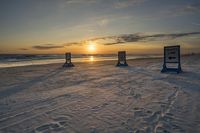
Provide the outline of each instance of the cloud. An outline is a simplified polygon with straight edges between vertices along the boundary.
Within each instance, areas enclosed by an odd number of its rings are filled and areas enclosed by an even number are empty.
[[[162,9],[163,10],[159,10],[159,12],[156,12],[152,14],[149,14],[142,19],[151,20],[155,20],[165,18],[170,18],[182,16],[187,15],[191,15],[195,14],[196,15],[200,14],[200,3],[194,3],[194,2],[189,4],[183,5],[172,5]]]
[[[179,38],[184,37],[195,35],[200,35],[200,32],[190,32],[186,33],[180,33],[162,34],[148,34],[142,33],[130,34],[126,34],[114,36],[109,36],[94,38],[88,40],[80,41],[82,42],[77,42],[69,43],[65,44],[65,46],[78,45],[82,45],[87,44],[84,42],[91,41],[95,41],[99,43],[97,44],[108,45],[114,45],[126,43],[133,42],[142,42],[157,41],[161,41],[166,40]]]
[[[94,4],[98,2],[98,0],[57,0],[61,3],[59,5],[61,9],[65,9],[69,7],[70,6],[74,6],[85,5],[89,5]]]
[[[64,43],[63,46],[73,46],[74,45],[81,46],[83,44],[80,42],[71,42],[67,43]]]
[[[175,6],[168,9],[160,13],[161,16],[169,17],[173,17],[185,15],[190,14],[200,13],[200,3],[194,3],[192,4],[185,5],[179,6]]]
[[[62,2],[62,6],[67,7],[65,6],[72,5],[79,5],[86,4],[91,5],[89,4],[104,3],[109,4],[109,6],[111,6],[117,9],[125,8],[131,6],[138,5],[144,2],[144,1],[148,1],[146,0],[65,0],[64,5]]]
[[[104,40],[112,38],[112,42],[104,43],[104,45],[112,45],[125,43],[132,42],[140,42],[144,41],[142,42],[155,41],[159,41],[163,40],[174,39],[178,38],[183,37],[194,35],[200,35],[200,32],[192,32],[188,33],[182,33],[166,34],[154,34],[150,35],[140,34],[129,34],[116,36],[110,37],[105,37]]]
[[[28,50],[29,49],[23,48],[18,49],[24,51]]]
[[[72,46],[83,46],[87,44],[87,42],[92,41],[99,43],[97,44],[106,45],[115,45],[128,43],[133,42],[131,43],[138,42],[145,42],[158,41],[162,41],[171,39],[172,40],[178,38],[190,36],[196,35],[200,35],[200,32],[190,32],[186,33],[180,33],[162,34],[147,34],[143,33],[127,34],[111,36],[107,36],[101,37],[93,38],[86,40],[84,40],[76,42],[70,42],[58,45],[54,44],[45,44],[33,46],[32,48],[40,50],[47,50],[51,49],[62,48]]]
[[[117,42],[106,43],[103,45],[113,45],[126,43],[124,42],[117,41]]]
[[[115,1],[114,3],[114,7],[118,9],[124,8],[135,5],[138,5],[144,2],[145,1],[147,0],[118,0],[120,1]]]
[[[192,12],[200,12],[200,3],[196,3],[194,4],[188,5],[184,7],[181,9],[179,9],[179,12],[194,13]]]
[[[68,5],[75,4],[92,4],[98,2],[95,0],[66,0],[66,4]]]
[[[63,46],[62,45],[50,44],[43,44],[41,45],[37,45],[32,47],[32,48],[40,50],[46,50],[59,48],[63,48]]]
[[[173,39],[186,36],[195,35],[200,35],[200,32],[190,32],[188,33],[181,33],[167,34],[159,34],[147,36],[148,37],[155,37],[166,38]]]
[[[104,26],[108,24],[109,23],[109,19],[105,18],[103,19],[102,19],[98,21],[97,21],[99,26]]]
[[[196,26],[200,26],[200,23],[191,23]]]

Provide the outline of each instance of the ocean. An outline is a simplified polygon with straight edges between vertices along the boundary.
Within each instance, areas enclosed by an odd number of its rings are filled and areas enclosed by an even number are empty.
[[[36,65],[45,64],[60,63],[64,63],[65,61],[65,55],[57,54],[39,55],[18,54],[17,54],[0,54],[0,68],[13,67],[19,66]],[[91,62],[100,61],[113,60],[117,60],[117,55],[115,54],[78,54],[74,54],[76,55],[72,55],[72,62]],[[146,58],[150,58],[161,57],[161,55],[127,55],[127,59],[133,59]]]

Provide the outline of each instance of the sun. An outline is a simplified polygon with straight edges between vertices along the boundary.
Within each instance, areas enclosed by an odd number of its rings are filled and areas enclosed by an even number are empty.
[[[95,52],[96,50],[96,44],[94,42],[90,41],[88,43],[88,47],[87,48],[89,52]]]

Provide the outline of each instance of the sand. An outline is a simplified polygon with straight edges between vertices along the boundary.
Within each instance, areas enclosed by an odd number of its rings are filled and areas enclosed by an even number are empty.
[[[6,68],[0,68],[0,76],[0,133],[103,133],[141,133],[200,133],[200,55],[186,56],[182,58],[182,68],[184,72],[179,74],[173,73],[160,73],[162,65],[162,59],[140,59],[128,61],[129,67],[115,67],[116,61],[93,62],[81,63],[75,63],[75,67],[71,68],[61,68],[62,64],[55,64]]]

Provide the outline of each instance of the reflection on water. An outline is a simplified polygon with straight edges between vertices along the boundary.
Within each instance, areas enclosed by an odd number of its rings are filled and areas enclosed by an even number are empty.
[[[90,56],[90,61],[94,61],[94,57],[92,56]]]

